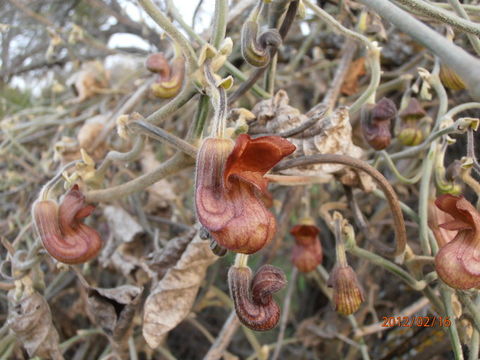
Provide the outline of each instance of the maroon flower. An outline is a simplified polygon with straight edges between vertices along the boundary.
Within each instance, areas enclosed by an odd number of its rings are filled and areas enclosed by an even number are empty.
[[[54,200],[41,200],[36,202],[33,206],[33,212],[34,222],[43,244],[48,253],[58,261],[69,264],[77,264],[86,262],[97,256],[102,246],[102,240],[99,234],[94,229],[82,223],[82,219],[90,215],[93,211],[95,207],[84,203],[85,198],[79,189],[78,185],[74,185],[70,191],[65,195],[59,207]]]
[[[272,167],[295,150],[295,146],[283,138],[275,136],[268,136],[251,139],[247,134],[241,134],[234,145],[232,140],[228,139],[206,138],[202,145],[197,156],[196,188],[195,199],[197,216],[201,224],[207,229],[218,244],[223,247],[236,252],[251,254],[263,248],[273,237],[276,229],[275,218],[267,209],[262,199],[262,195],[269,195],[267,190],[268,180],[263,177]]]
[[[295,237],[295,244],[293,248],[291,258],[293,263],[300,272],[309,272],[315,270],[316,267],[322,263],[323,253],[319,237],[319,230],[316,226],[307,224],[301,224],[293,227],[290,232]]]
[[[447,213],[453,217],[453,220],[439,225],[442,229],[458,231],[455,237],[449,242],[444,245],[437,254],[435,258],[435,262],[436,270],[439,276],[445,283],[454,288],[461,289],[468,289],[476,287],[480,285],[480,214],[472,204],[462,197],[446,194],[437,198],[435,202],[439,209]]]

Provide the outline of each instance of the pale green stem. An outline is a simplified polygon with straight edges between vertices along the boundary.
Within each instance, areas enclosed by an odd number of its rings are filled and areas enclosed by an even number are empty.
[[[40,193],[39,198],[39,199],[43,200],[47,200],[49,195],[49,193],[53,187],[57,184],[60,179],[61,181],[64,172],[69,169],[69,168],[74,166],[80,162],[79,160],[75,160],[63,166],[54,177],[47,182],[43,187]]]
[[[128,182],[110,188],[90,191],[85,194],[86,200],[88,202],[109,202],[114,201],[138,191],[140,191],[155,183],[161,179],[173,174],[194,164],[193,160],[182,153],[178,153],[152,171]]]
[[[166,104],[146,118],[145,117],[145,121],[150,122],[157,125],[164,119],[171,115],[184,105],[195,95],[196,91],[188,82],[182,89],[180,93]]]
[[[394,0],[397,2],[404,5],[409,9],[416,11],[421,14],[428,17],[438,20],[442,23],[445,23],[450,25],[454,28],[480,37],[480,25],[468,20],[456,16],[448,11],[442,9],[428,3],[429,2],[414,0]]]
[[[78,330],[76,335],[70,338],[59,345],[61,351],[64,352],[71,346],[89,336],[103,334],[102,330],[100,329],[89,329],[85,330]]]
[[[448,0],[449,3],[456,13],[462,18],[468,21],[470,21],[469,16],[466,11],[462,6],[462,4],[458,1],[460,0]],[[478,55],[480,55],[480,41],[477,36],[471,35],[473,34],[467,34],[467,36],[473,48],[477,54]]]
[[[445,285],[441,284],[440,287],[440,292],[445,308],[446,316],[448,316],[451,322],[451,326],[447,327],[448,332],[452,346],[452,350],[454,354],[456,360],[464,360],[462,347],[459,336],[458,331],[456,324],[455,313],[453,309],[451,300],[452,290]]]
[[[419,231],[421,248],[424,255],[432,255],[432,250],[430,246],[428,235],[428,203],[430,192],[430,182],[433,169],[434,162],[436,150],[436,144],[432,143],[429,151],[426,157],[423,162],[421,174],[422,174],[422,178],[419,189],[420,193],[419,198],[419,211],[418,211],[420,220],[419,225]]]
[[[181,48],[183,53],[187,60],[189,71],[192,72],[197,68],[197,58],[195,52],[192,47],[190,43],[178,29],[172,23],[158,8],[151,0],[138,0],[140,4],[143,8],[151,17],[169,36]]]
[[[384,19],[390,22],[400,30],[407,34],[441,58],[442,62],[456,72],[467,85],[471,95],[476,99],[480,98],[480,60],[441,35],[405,11],[396,6],[389,1],[381,0],[358,0],[377,13]]]
[[[457,120],[454,124],[439,130],[433,131],[423,143],[418,145],[396,153],[389,154],[390,159],[395,160],[407,157],[414,156],[418,155],[419,152],[426,149],[432,142],[441,137],[448,134],[455,133],[463,133],[470,122],[467,121],[463,118]],[[447,118],[447,114],[441,119],[440,123]]]
[[[478,309],[478,304],[475,304],[466,292],[457,289],[456,293],[460,299],[462,303],[467,309],[469,313],[473,320],[474,327],[475,327],[477,331],[480,331],[480,313]]]
[[[418,172],[414,177],[408,178],[404,177],[396,167],[392,160],[387,152],[383,150],[379,152],[379,156],[380,155],[385,159],[388,166],[398,180],[404,183],[409,184],[414,184],[418,182],[422,176],[422,172]]]
[[[168,132],[145,121],[139,120],[138,121],[134,121],[128,125],[134,129],[148,136],[167,143],[176,149],[185,153],[195,159],[197,152],[197,148],[196,148],[184,140]]]
[[[235,259],[235,261],[234,266],[239,267],[247,267],[248,261],[248,256],[247,254],[237,253]]]
[[[180,15],[178,11],[171,0],[167,0],[167,4],[170,11],[175,20],[179,23],[186,33],[202,45],[206,45],[207,43],[204,39],[195,32],[183,19]],[[240,79],[241,81],[245,81],[249,78],[247,76],[232,64],[226,60],[224,66],[234,77]],[[266,99],[271,97],[270,95],[260,87],[257,85],[252,86],[252,90],[258,97]]]
[[[419,190],[419,214],[420,220],[419,227],[420,243],[424,255],[432,255],[432,249],[429,242],[428,211],[428,204],[430,196],[431,180],[436,154],[437,142],[436,141],[432,141],[427,157],[424,159],[422,167],[422,178]],[[426,77],[426,81],[428,81],[437,94],[439,103],[439,106],[433,130],[439,130],[443,118],[448,109],[448,97],[438,75],[439,69],[439,63],[437,58],[432,74]]]
[[[214,115],[211,136],[217,138],[224,138],[225,134],[226,125],[227,109],[227,102],[226,91],[222,86],[218,86],[215,79],[211,66],[211,61],[207,60],[204,65],[204,70],[205,78],[209,86],[210,97],[214,110]]]
[[[422,280],[418,281],[415,279],[406,271],[392,262],[376,254],[364,249],[354,245],[353,246],[347,242],[347,251],[356,256],[365,259],[374,264],[383,268],[401,279],[409,286],[413,289],[419,291],[423,290],[426,286],[426,282]]]
[[[139,157],[144,147],[144,137],[137,135],[133,137],[133,143],[132,147],[130,151],[124,153],[116,151],[110,151],[106,156],[103,161],[98,168],[95,173],[95,177],[99,178],[103,177],[111,164],[115,161],[130,161],[134,160]]]
[[[222,42],[225,37],[226,32],[228,9],[228,0],[215,0],[214,22],[213,33],[213,38],[212,45],[217,49],[219,48]]]

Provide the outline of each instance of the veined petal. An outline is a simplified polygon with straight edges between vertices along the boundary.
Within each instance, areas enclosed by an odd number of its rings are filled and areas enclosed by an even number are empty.
[[[231,188],[231,181],[232,177],[237,177],[253,185],[264,193],[267,193],[268,180],[264,178],[264,175],[281,160],[295,151],[296,147],[288,141],[278,136],[266,136],[253,139],[247,134],[241,134],[237,139],[234,149],[228,157],[223,176],[227,188]]]
[[[276,227],[275,218],[265,207],[262,200],[256,196],[254,188],[249,184],[243,182],[237,179],[232,179],[231,188],[224,199],[231,204],[234,212],[232,218],[221,228],[215,231],[211,231],[211,235],[221,246],[236,252],[251,254],[257,252],[270,242],[275,233]]]
[[[234,145],[232,140],[228,139],[220,139],[208,138],[204,140],[197,156],[196,182],[195,189],[195,203],[197,216],[201,224],[211,231],[222,229],[225,225],[234,215],[234,211],[233,206],[227,198],[227,193],[223,183],[223,171],[226,160]]]

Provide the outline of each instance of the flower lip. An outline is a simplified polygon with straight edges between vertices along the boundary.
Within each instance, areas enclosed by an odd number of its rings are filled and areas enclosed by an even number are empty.
[[[455,219],[439,226],[448,230],[466,230],[468,229],[476,231],[474,232],[480,231],[480,215],[472,204],[462,196],[456,196],[449,194],[445,194],[438,197],[435,201],[435,203],[439,209],[451,215]]]
[[[480,228],[480,214],[472,204],[463,197],[446,194],[437,198],[435,202],[438,208],[453,217],[453,220],[439,226],[449,230],[457,230],[456,236],[450,241],[442,246],[435,257],[435,267],[439,277],[447,284],[453,288],[462,289],[469,289],[480,285],[480,233],[478,232]]]
[[[237,177],[254,186],[264,194],[268,194],[267,188],[268,180],[263,176],[281,160],[295,151],[296,147],[288,141],[278,136],[264,136],[253,139],[248,134],[241,134],[237,139],[234,148],[228,157],[225,165],[223,177],[224,177],[224,184],[228,189],[231,185],[231,177]]]

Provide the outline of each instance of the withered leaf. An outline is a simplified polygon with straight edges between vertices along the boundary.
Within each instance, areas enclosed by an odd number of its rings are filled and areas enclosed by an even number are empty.
[[[87,289],[88,299],[87,301],[89,310],[98,325],[103,329],[105,333],[115,341],[119,341],[123,340],[131,327],[136,308],[140,301],[142,289],[138,287],[129,285],[124,285],[114,288],[97,288],[91,287]]]
[[[33,292],[25,291],[20,299],[16,299],[15,290],[11,290],[8,295],[9,302],[8,319],[7,321],[10,328],[21,342],[27,351],[30,357],[38,356],[44,358],[57,360],[64,359],[59,348],[59,337],[57,331],[53,325],[51,313],[48,303],[40,294],[34,291]]]
[[[219,258],[211,252],[208,240],[202,240],[197,233],[193,240],[189,244],[179,260],[173,267],[169,269],[163,278],[151,292],[146,301],[144,308],[144,314],[143,335],[150,347],[155,348],[160,344],[163,336],[178,325],[187,316],[190,311],[201,283],[205,276],[206,271],[209,265],[216,261]]]
[[[110,231],[113,233],[115,240],[121,243],[126,243],[131,242],[144,235],[145,232],[140,224],[126,211],[122,208],[117,206],[106,206],[104,210],[104,214],[107,219]]]
[[[154,252],[152,260],[148,263],[150,263],[150,268],[157,273],[157,278],[160,279],[165,275],[169,268],[176,264],[182,255],[184,251],[197,233],[197,229],[191,229],[186,233],[181,236],[172,239],[168,241],[167,245],[159,252]]]
[[[352,62],[350,66],[342,86],[341,89],[342,94],[350,96],[351,95],[355,95],[358,91],[359,86],[358,81],[360,77],[366,74],[365,65],[365,57],[361,57],[356,60]]]

